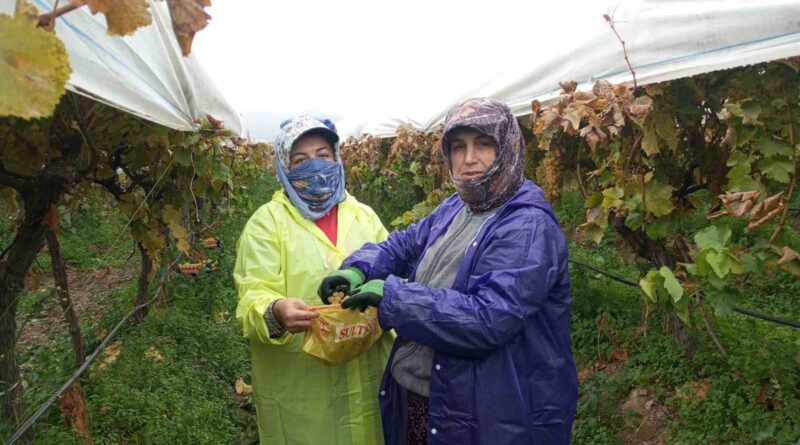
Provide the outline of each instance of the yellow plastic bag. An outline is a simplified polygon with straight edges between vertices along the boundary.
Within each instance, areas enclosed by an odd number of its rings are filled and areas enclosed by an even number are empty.
[[[363,313],[357,310],[344,309],[338,304],[314,307],[310,309],[319,313],[321,317],[311,320],[311,329],[305,332],[303,350],[328,365],[333,365],[345,363],[357,357],[372,347],[382,334],[377,318],[377,309],[371,306]]]

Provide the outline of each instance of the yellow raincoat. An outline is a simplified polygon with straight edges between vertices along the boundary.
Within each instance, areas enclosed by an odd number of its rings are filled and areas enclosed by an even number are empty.
[[[302,350],[304,334],[287,334],[277,339],[270,339],[263,316],[271,301],[285,297],[300,298],[311,306],[322,305],[316,292],[321,280],[330,272],[336,270],[347,256],[367,242],[381,242],[389,235],[374,211],[348,194],[339,205],[337,231],[338,246],[334,246],[314,222],[303,217],[282,190],[274,194],[272,201],[259,208],[248,221],[239,240],[234,275],[239,300],[236,314],[251,345],[254,395],[261,444],[314,445],[370,445],[383,443],[380,414],[378,404],[378,388],[394,339],[394,333],[386,333],[367,353],[343,365],[327,367]]]

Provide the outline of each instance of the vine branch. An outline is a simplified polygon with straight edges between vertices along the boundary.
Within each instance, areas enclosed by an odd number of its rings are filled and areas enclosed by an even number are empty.
[[[630,71],[632,75],[633,81],[634,91],[638,90],[638,86],[635,71],[629,59],[625,41],[624,41],[619,33],[616,28],[614,18],[612,13],[609,12],[603,15],[604,18],[620,42],[623,50],[624,58]]]
[[[41,14],[38,18],[37,26],[44,29],[52,31],[55,24],[55,19],[61,16],[85,5],[85,1],[81,1],[71,0],[70,3],[64,6],[58,7],[58,1],[56,1],[53,11],[47,13]]]
[[[797,186],[798,174],[798,161],[796,141],[794,131],[793,118],[791,113],[791,109],[787,104],[787,118],[789,126],[789,139],[792,150],[793,164],[793,168],[792,181],[788,193],[784,199],[784,209],[782,213],[781,218],[778,224],[775,228],[769,240],[770,243],[772,243],[784,226],[792,199]]]

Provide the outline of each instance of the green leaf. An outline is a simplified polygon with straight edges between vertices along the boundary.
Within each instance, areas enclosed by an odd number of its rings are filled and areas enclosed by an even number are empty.
[[[732,235],[731,229],[726,226],[709,226],[697,232],[694,237],[694,240],[700,249],[713,249],[720,251],[726,246]]]
[[[670,223],[670,220],[664,218],[660,218],[655,220],[651,223],[647,225],[645,231],[648,237],[654,240],[665,238],[667,236]]]
[[[645,189],[646,196],[645,202],[647,210],[657,217],[667,216],[675,208],[672,202],[672,193],[675,189],[671,186],[654,180],[646,184]]]
[[[600,175],[598,178],[598,184],[604,187],[608,185],[613,179],[613,174],[608,170],[604,170]]]
[[[655,131],[667,144],[670,149],[674,151],[677,148],[679,141],[677,134],[677,128],[674,121],[671,116],[664,113],[659,113],[657,117],[654,119]]]
[[[625,222],[625,226],[633,230],[637,230],[643,226],[644,222],[643,215],[635,212],[627,215]]]
[[[659,274],[656,270],[652,270],[648,272],[645,278],[640,279],[639,284],[642,289],[652,302],[657,302],[657,287],[659,279]]]
[[[760,260],[754,255],[749,253],[742,254],[740,257],[743,267],[744,272],[759,275],[763,275],[762,265]]]
[[[608,188],[602,191],[604,198],[602,203],[602,207],[606,209],[613,208],[617,208],[623,206],[624,202],[620,198],[624,197],[624,190],[620,187],[611,187],[613,188]]]
[[[177,146],[173,153],[173,158],[176,164],[183,166],[192,166],[192,161],[191,148],[185,148],[181,146]]]
[[[648,156],[652,156],[659,153],[660,149],[658,143],[658,141],[655,128],[653,126],[650,122],[649,116],[642,129],[643,131],[643,135],[642,139],[641,146],[644,151]]]
[[[764,134],[757,142],[757,149],[766,157],[771,157],[776,155],[780,155],[788,157],[791,157],[793,153],[791,146],[788,142],[779,139],[775,139]]]
[[[226,181],[231,178],[231,173],[230,169],[227,165],[222,162],[216,161],[211,166],[211,175],[213,179],[221,181]]]
[[[746,126],[738,128],[736,132],[737,138],[736,143],[736,147],[742,147],[747,145],[751,142],[758,131],[759,127]]]
[[[744,175],[734,178],[730,179],[726,187],[728,191],[733,192],[741,192],[754,191],[760,189],[759,183],[755,179],[748,175]]]
[[[0,93],[0,116],[16,116],[27,119],[43,117],[52,115],[56,105],[65,91],[65,85],[71,74],[69,60],[64,45],[55,33],[38,28],[35,21],[23,14],[12,17],[0,13]]]
[[[684,294],[684,290],[680,283],[674,275],[674,274],[668,267],[663,266],[659,269],[659,273],[664,279],[664,286],[674,302],[680,301]]]
[[[759,103],[753,100],[748,100],[741,104],[742,119],[742,123],[748,125],[756,125],[761,123],[758,118],[762,111],[761,107]]]
[[[782,183],[789,183],[791,180],[791,175],[794,169],[791,161],[781,156],[762,159],[758,164],[758,168],[769,178]]]
[[[673,308],[674,312],[679,319],[687,326],[691,326],[691,321],[690,316],[688,310],[688,299],[682,299],[673,303]]]
[[[713,289],[709,292],[705,293],[704,297],[713,307],[716,315],[722,317],[728,316],[732,314],[736,303],[736,295],[726,289]]]
[[[733,266],[733,264],[729,256],[725,253],[720,253],[711,251],[706,254],[705,259],[719,278],[725,278],[731,270]]]
[[[591,192],[586,198],[584,205],[584,207],[588,209],[593,208],[600,206],[603,201],[603,197],[601,193],[597,192]]]
[[[586,223],[580,226],[581,230],[584,230],[592,239],[597,245],[601,242],[605,232],[605,229],[597,224],[593,223]]]

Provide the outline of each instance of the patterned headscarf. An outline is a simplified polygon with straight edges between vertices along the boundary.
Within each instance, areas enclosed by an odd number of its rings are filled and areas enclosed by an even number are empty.
[[[306,218],[315,221],[323,217],[337,204],[345,199],[345,174],[339,151],[339,138],[333,123],[326,119],[322,120],[307,116],[300,116],[283,123],[274,145],[275,155],[275,164],[277,176],[290,200]],[[318,159],[308,160],[289,171],[291,149],[295,142],[302,137],[311,134],[320,135],[329,141],[333,149],[335,162]]]
[[[518,191],[524,180],[525,142],[518,124],[509,107],[498,101],[486,98],[474,98],[455,105],[446,116],[442,141],[442,150],[450,172],[451,178],[461,199],[475,212],[481,212],[495,208],[505,203]],[[450,158],[449,139],[455,129],[461,127],[471,128],[493,138],[497,146],[496,159],[487,171],[477,178],[465,180],[458,179],[453,176]]]

